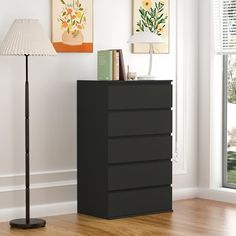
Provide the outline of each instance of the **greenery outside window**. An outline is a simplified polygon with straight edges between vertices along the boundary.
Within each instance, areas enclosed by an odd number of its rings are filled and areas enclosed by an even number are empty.
[[[224,149],[223,158],[224,167],[223,176],[223,187],[236,188],[236,55],[230,55],[224,56],[224,74],[223,78],[224,84],[224,122],[223,126],[224,140],[223,151]]]

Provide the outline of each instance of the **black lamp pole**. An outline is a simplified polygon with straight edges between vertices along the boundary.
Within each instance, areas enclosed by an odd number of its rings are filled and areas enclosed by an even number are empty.
[[[26,206],[25,210],[25,218],[19,219],[17,219],[10,221],[10,226],[16,228],[26,229],[43,227],[46,225],[46,221],[42,219],[40,219],[30,218],[30,157],[29,132],[29,91],[28,70],[28,60],[29,54],[25,55],[26,59],[26,71],[25,92],[25,202]]]
[[[29,155],[29,91],[28,72],[28,56],[30,55],[25,55],[26,59],[26,72],[25,91],[25,171],[25,183],[26,187],[25,191],[26,211],[26,223],[29,224],[30,222],[30,180],[29,168],[30,164]]]

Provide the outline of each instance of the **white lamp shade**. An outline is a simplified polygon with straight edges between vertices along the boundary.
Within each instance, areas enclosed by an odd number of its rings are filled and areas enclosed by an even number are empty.
[[[54,48],[46,34],[45,34],[41,25],[38,20],[34,19],[16,19],[12,25],[5,38],[0,46],[0,55],[16,55],[20,56],[24,55],[39,56],[48,56],[57,54]]]
[[[161,37],[156,34],[149,31],[144,31],[146,32],[135,32],[130,38],[128,42],[129,43],[149,43],[147,44],[154,43],[162,43],[163,41]]]

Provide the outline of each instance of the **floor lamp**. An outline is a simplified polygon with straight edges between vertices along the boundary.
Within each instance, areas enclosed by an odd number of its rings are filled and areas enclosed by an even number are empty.
[[[25,229],[43,227],[46,225],[46,220],[40,219],[30,218],[30,153],[29,124],[29,92],[28,69],[28,60],[29,56],[43,56],[56,55],[56,52],[47,36],[45,35],[41,26],[38,20],[30,19],[19,19],[14,21],[14,22],[7,34],[5,38],[0,46],[0,55],[4,55],[25,56],[26,64],[26,70],[25,93],[25,218],[17,219],[10,221],[10,226],[16,228],[20,228]]]

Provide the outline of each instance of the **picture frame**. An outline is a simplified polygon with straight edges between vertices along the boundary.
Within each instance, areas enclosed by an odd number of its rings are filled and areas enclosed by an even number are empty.
[[[52,0],[52,43],[54,47],[57,52],[68,52],[89,53],[93,53],[93,0]]]
[[[133,0],[132,4],[133,16],[133,33],[141,31],[150,31],[160,36],[163,42],[162,43],[154,44],[154,53],[159,54],[169,54],[169,16],[170,18],[169,4],[170,0]],[[133,44],[132,49],[132,53],[149,53],[149,44]]]

